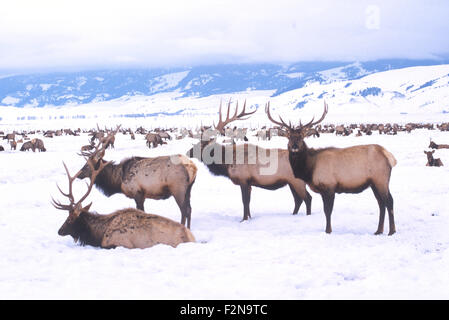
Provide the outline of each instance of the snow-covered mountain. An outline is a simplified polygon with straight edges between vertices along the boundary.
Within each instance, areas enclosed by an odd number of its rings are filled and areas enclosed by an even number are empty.
[[[369,62],[302,62],[285,66],[268,64],[220,65],[170,69],[101,70],[97,71],[47,73],[22,75],[12,75],[0,77],[0,105],[6,106],[27,107],[60,106],[113,100],[124,96],[151,95],[159,93],[176,92],[182,97],[205,97],[218,94],[226,94],[251,90],[273,90],[272,96],[276,96],[295,89],[302,88],[309,82],[327,83],[338,80],[354,80],[373,73],[413,66],[422,66],[449,63],[449,60],[398,60],[381,60]]]
[[[111,125],[115,123],[137,127],[143,124],[147,126],[197,126],[201,124],[211,124],[216,118],[218,107],[222,101],[230,99],[234,102],[246,100],[248,107],[260,109],[247,121],[253,125],[269,124],[263,107],[269,100],[273,111],[295,122],[302,117],[318,116],[322,109],[324,99],[330,106],[326,122],[390,122],[429,121],[434,122],[449,121],[449,64],[391,68],[385,64],[352,63],[339,66],[327,64],[328,69],[317,71],[320,66],[309,63],[307,68],[303,66],[276,67],[222,66],[220,72],[212,67],[153,72],[154,77],[148,80],[149,71],[118,71],[88,72],[81,74],[61,74],[8,77],[1,79],[1,90],[5,91],[9,84],[22,82],[22,86],[28,87],[29,97],[22,91],[1,96],[3,106],[0,110],[0,126],[30,124],[62,126],[58,120],[78,119],[87,120],[79,126]],[[36,93],[33,102],[21,105],[27,99],[31,99],[32,93]],[[45,107],[33,107],[45,102]],[[208,74],[205,69],[217,71]],[[235,125],[248,125],[244,121]],[[389,70],[377,71],[381,67]]]

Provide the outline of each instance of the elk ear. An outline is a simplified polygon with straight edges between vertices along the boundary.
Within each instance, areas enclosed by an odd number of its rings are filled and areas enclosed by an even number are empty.
[[[86,206],[82,208],[82,211],[84,211],[88,212],[89,211],[92,204],[92,202]]]
[[[431,153],[433,154],[435,151],[434,149]]]

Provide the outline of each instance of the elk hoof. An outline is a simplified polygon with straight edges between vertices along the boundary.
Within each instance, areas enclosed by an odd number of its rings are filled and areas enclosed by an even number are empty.
[[[378,230],[373,234],[375,235],[379,235],[383,234],[383,231]]]
[[[388,235],[389,236],[393,235],[393,234],[397,231],[393,230],[389,232]]]

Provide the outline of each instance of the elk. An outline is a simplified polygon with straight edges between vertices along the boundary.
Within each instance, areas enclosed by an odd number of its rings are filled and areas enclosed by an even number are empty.
[[[0,151],[5,151],[4,147],[0,145]]]
[[[27,151],[31,149],[34,153],[35,149],[34,144],[33,145],[32,141],[28,141],[24,143],[23,143],[21,147],[20,151]]]
[[[81,154],[94,160],[96,166],[102,163],[107,163],[99,173],[95,183],[96,187],[102,191],[108,197],[117,193],[122,193],[126,196],[135,200],[137,209],[144,211],[144,202],[146,198],[155,199],[167,199],[173,195],[181,211],[181,223],[190,228],[191,215],[190,196],[193,183],[195,182],[197,169],[194,163],[186,157],[182,155],[163,156],[153,158],[133,157],[122,160],[118,165],[112,162],[106,162],[103,158],[104,152],[100,155],[96,152],[81,152]],[[86,163],[77,177],[80,179],[88,178],[91,174],[91,167]],[[105,151],[105,145],[103,144],[102,150]]]
[[[34,146],[33,151],[36,149],[40,151],[38,152],[45,152],[46,150],[46,149],[42,140],[37,138],[35,138],[31,140],[31,141],[33,145]]]
[[[11,150],[16,150],[17,144],[18,143],[14,140],[13,139],[10,143],[10,146]]]
[[[175,247],[180,243],[189,242],[196,242],[193,234],[184,226],[170,219],[154,214],[148,214],[140,210],[132,208],[122,209],[106,215],[98,214],[90,211],[91,203],[83,208],[82,203],[87,197],[91,191],[97,177],[100,173],[108,164],[107,162],[100,163],[97,169],[94,168],[94,164],[92,159],[88,158],[86,163],[89,167],[91,172],[90,183],[86,193],[76,202],[73,194],[72,185],[75,179],[81,174],[81,170],[72,177],[63,162],[69,181],[69,190],[66,194],[57,186],[60,192],[69,199],[70,203],[65,205],[53,199],[53,204],[55,208],[69,212],[68,217],[60,228],[58,232],[60,236],[70,235],[74,240],[82,245],[89,245],[109,249],[118,247],[133,248],[146,248],[151,247],[157,244],[165,244]]]
[[[81,151],[86,151],[93,150],[95,148],[95,144],[92,142],[88,142],[91,143],[87,145],[83,145],[81,148]]]
[[[435,142],[431,141],[430,140],[429,148],[436,149],[449,149],[449,145],[445,144],[436,144]]]
[[[162,139],[160,135],[156,133],[148,133],[145,138],[146,139],[146,143],[149,149],[150,147],[151,149],[151,145],[155,148],[159,145],[161,145],[165,143]]]
[[[167,140],[172,140],[172,137],[165,131],[162,131],[158,132],[159,136],[163,139],[165,140],[169,139]]]
[[[289,185],[291,191],[293,195],[295,204],[293,214],[297,214],[304,199],[306,206],[307,215],[311,214],[311,197],[307,190],[303,181],[294,177],[293,172],[289,164],[288,155],[288,151],[280,149],[265,149],[249,144],[233,145],[223,145],[216,143],[214,139],[202,140],[187,152],[187,156],[196,158],[204,163],[213,175],[224,176],[230,179],[235,185],[239,185],[241,189],[242,199],[244,209],[242,221],[248,220],[251,216],[250,211],[250,201],[252,186],[270,190],[274,190]],[[238,104],[233,116],[229,117],[230,109],[230,102],[229,104],[225,121],[222,120],[221,105],[219,111],[219,122],[215,129],[222,132],[226,124],[236,120],[241,120],[257,111],[245,112],[245,104],[242,111],[238,114]],[[273,164],[276,168],[265,171]]]
[[[104,144],[106,149],[109,148],[115,148],[114,144],[115,142],[115,132],[113,135],[106,137],[101,138],[100,141]]]
[[[388,208],[389,222],[389,235],[395,234],[395,228],[393,206],[393,199],[389,189],[389,182],[392,168],[397,162],[393,155],[381,146],[376,144],[354,146],[346,148],[337,148],[331,147],[319,149],[308,148],[304,140],[308,136],[308,132],[311,127],[323,121],[328,111],[328,107],[325,101],[324,111],[320,119],[314,122],[314,118],[306,124],[293,127],[291,123],[287,124],[279,117],[279,121],[274,120],[270,113],[270,104],[266,104],[266,112],[269,119],[274,123],[282,126],[288,130],[288,140],[289,160],[295,177],[299,178],[305,181],[313,191],[319,193],[322,197],[326,219],[326,233],[332,233],[331,216],[335,197],[335,193],[360,193],[370,186],[378,203],[380,212],[378,228],[375,234],[383,234],[385,208]]]
[[[428,160],[426,166],[434,166],[438,167],[443,166],[443,164],[440,158],[434,159],[433,154],[436,151],[434,150],[428,152],[424,151],[424,154],[426,154]]]

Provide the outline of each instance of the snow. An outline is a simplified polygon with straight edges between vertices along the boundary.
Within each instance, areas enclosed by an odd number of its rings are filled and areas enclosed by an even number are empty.
[[[188,75],[190,71],[184,71],[182,72],[172,73],[157,77],[150,81],[149,85],[150,91],[151,92],[156,92],[175,87]]]
[[[21,100],[19,99],[14,97],[8,96],[4,98],[1,102],[6,105],[13,105]]]
[[[52,87],[53,86],[55,85],[53,84],[40,84],[40,86],[42,90],[42,91],[46,91]]]
[[[430,137],[438,143],[448,143],[449,133],[422,129],[394,136],[383,135],[339,137],[328,133],[306,141],[310,147],[336,146],[340,147],[377,142],[394,154],[399,163],[392,170],[390,187],[394,200],[397,234],[374,236],[378,221],[377,203],[370,189],[355,195],[337,194],[332,218],[333,232],[329,235],[324,232],[325,220],[320,196],[312,192],[312,216],[306,216],[304,203],[297,216],[291,214],[295,203],[287,187],[274,191],[253,188],[251,203],[252,220],[240,223],[243,213],[240,189],[226,178],[212,176],[204,165],[194,160],[198,168],[198,175],[192,190],[192,231],[198,242],[182,244],[175,248],[160,244],[152,248],[130,250],[122,248],[107,250],[75,244],[71,237],[59,237],[57,231],[68,215],[51,205],[51,197],[64,201],[55,184],[67,191],[67,180],[62,162],[66,163],[72,174],[83,165],[83,159],[76,155],[81,145],[87,144],[88,135],[43,138],[48,151],[44,153],[12,151],[2,142],[6,151],[0,153],[0,193],[2,197],[0,213],[0,299],[275,299],[449,299],[449,231],[449,198],[449,172],[447,167],[425,167],[426,157],[422,152],[427,149]],[[105,159],[117,161],[134,155],[156,156],[187,152],[195,139],[174,140],[156,149],[148,149],[141,134],[134,141],[127,135],[118,134],[114,149],[107,151]],[[135,205],[134,201],[118,193],[108,198],[94,188],[85,203],[93,201],[92,210],[104,214]],[[180,213],[174,198],[164,200],[145,200],[145,210],[179,221]],[[286,147],[287,140],[278,136],[268,142],[259,142],[250,135],[250,141],[266,147]],[[80,197],[86,187],[84,182],[78,180],[74,186],[75,197]],[[442,149],[434,154],[449,164],[449,150]],[[72,120],[63,127],[79,126],[80,122]]]
[[[390,187],[394,202],[397,234],[374,236],[378,221],[377,203],[370,189],[358,194],[340,194],[336,196],[332,220],[333,233],[329,235],[324,232],[325,220],[320,196],[312,192],[312,216],[306,216],[304,203],[297,215],[292,215],[294,200],[288,188],[271,191],[253,187],[251,199],[252,220],[241,223],[243,212],[240,188],[224,177],[213,176],[202,163],[194,160],[199,170],[192,191],[192,231],[198,242],[181,244],[177,248],[161,245],[142,250],[113,249],[107,250],[75,244],[71,237],[61,237],[56,233],[68,215],[50,205],[52,197],[64,201],[55,184],[67,191],[67,181],[62,160],[74,174],[85,162],[77,153],[88,141],[88,135],[42,138],[48,151],[44,153],[11,151],[5,140],[0,140],[6,151],[0,153],[0,243],[0,299],[327,299],[449,299],[449,293],[449,208],[449,149],[436,150],[434,157],[441,158],[446,167],[425,167],[427,159],[423,152],[428,149],[430,138],[437,143],[449,143],[449,132],[421,129],[395,136],[382,135],[339,137],[323,133],[320,138],[307,138],[309,147],[344,147],[361,144],[378,143],[393,153],[399,163],[392,170]],[[121,123],[124,128],[186,127],[195,129],[200,124],[209,125],[216,121],[220,101],[247,102],[247,110],[258,107],[258,111],[248,120],[235,125],[256,128],[268,123],[264,110],[265,102],[270,101],[273,116],[280,115],[286,120],[308,122],[312,116],[320,117],[324,98],[330,107],[324,123],[366,123],[449,122],[449,114],[444,112],[449,104],[448,83],[449,65],[431,67],[415,67],[373,74],[351,82],[339,81],[321,84],[315,82],[272,98],[273,90],[243,92],[205,97],[181,97],[179,92],[130,97],[73,106],[34,108],[0,107],[0,130],[6,132],[14,130],[108,127]],[[196,141],[192,139],[174,140],[155,149],[148,149],[142,136],[138,134],[133,142],[128,135],[118,134],[115,149],[107,151],[105,159],[117,161],[133,156],[149,157],[185,153]],[[135,201],[120,194],[108,198],[95,188],[84,203],[93,202],[92,210],[104,214],[135,205]],[[145,200],[145,210],[180,222],[180,213],[174,198],[164,200]],[[286,148],[287,140],[278,136],[267,142],[257,141],[252,132],[249,136],[250,142],[266,147]],[[350,93],[378,86],[383,92],[377,96],[354,96]],[[156,116],[136,118],[120,117],[125,114],[174,113],[185,110],[173,116]],[[74,186],[75,197],[80,197],[86,187],[84,182],[78,180]],[[292,109],[307,93],[311,93],[303,109]],[[182,79],[180,74],[166,80],[166,84]],[[431,85],[410,92],[431,81]],[[321,92],[326,92],[323,98],[316,98]]]

